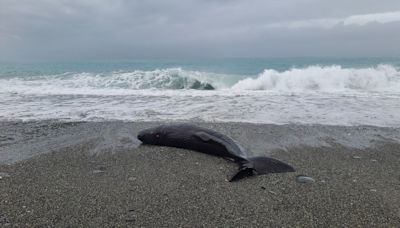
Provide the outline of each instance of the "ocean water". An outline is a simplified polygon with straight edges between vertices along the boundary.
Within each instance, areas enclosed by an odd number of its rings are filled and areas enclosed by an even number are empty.
[[[273,59],[251,58],[233,58],[231,59],[210,59],[164,60],[160,59],[136,60],[41,62],[0,63],[0,120],[31,120],[58,119],[68,121],[95,121],[114,120],[137,121],[223,121],[284,124],[289,123],[343,125],[367,125],[400,127],[400,59],[392,58],[279,58]]]

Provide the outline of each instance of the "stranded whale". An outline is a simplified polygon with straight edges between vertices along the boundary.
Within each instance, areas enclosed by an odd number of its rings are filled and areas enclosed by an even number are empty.
[[[294,172],[294,168],[287,164],[275,159],[263,156],[252,157],[248,157],[244,149],[229,137],[218,132],[190,124],[175,124],[171,125],[163,125],[143,130],[139,132],[138,139],[145,144],[183,148],[226,158],[239,164],[239,170],[229,181],[234,181],[247,176],[258,175],[271,173]]]

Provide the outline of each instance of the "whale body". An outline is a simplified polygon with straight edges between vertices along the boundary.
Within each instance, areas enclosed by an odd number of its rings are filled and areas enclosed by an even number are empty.
[[[187,149],[225,158],[233,161],[239,165],[239,170],[229,181],[235,181],[248,176],[258,175],[272,173],[294,172],[295,171],[293,167],[283,162],[276,159],[264,156],[249,157],[243,148],[231,138],[216,131],[191,124],[173,124],[169,125],[162,125],[140,131],[137,138],[145,144],[173,147]]]

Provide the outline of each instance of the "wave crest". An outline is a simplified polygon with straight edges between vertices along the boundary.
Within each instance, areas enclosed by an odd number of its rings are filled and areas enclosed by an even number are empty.
[[[216,89],[201,73],[182,70],[181,68],[172,68],[170,69],[165,69],[150,71],[117,72],[112,73],[111,75],[86,73],[76,74],[71,78],[71,82],[75,82],[80,83],[73,86],[78,87],[103,88],[116,89],[130,89],[134,90],[145,89],[188,89],[211,90]],[[61,79],[65,81],[65,78]]]
[[[10,78],[0,78],[0,91],[7,92],[37,93],[66,94],[98,94],[111,92],[114,93],[129,93],[129,91],[152,89],[163,90],[180,90],[184,89],[205,90],[213,90],[217,88],[214,84],[212,75],[200,72],[184,70],[180,68],[170,68],[150,71],[142,71],[138,70],[130,72],[93,73],[73,73],[69,72],[57,75],[29,76],[25,76]]]
[[[311,66],[304,68],[293,68],[289,70],[280,72],[272,69],[267,69],[256,78],[247,78],[239,81],[231,87],[232,89],[241,90],[260,90],[305,92],[303,91],[320,91],[329,92],[353,90],[358,91],[387,91],[400,92],[400,72],[394,67],[390,65],[379,65],[375,67],[363,68],[343,68],[337,65],[331,66]]]
[[[266,69],[256,77],[247,77],[243,75],[229,75],[185,70],[178,68],[171,68],[148,71],[143,71],[100,73],[66,73],[58,75],[26,76],[7,78],[0,78],[0,92],[8,92],[42,94],[125,94],[140,93],[146,90],[153,92],[157,90],[161,92],[165,90],[211,90],[226,89],[220,94],[226,94],[228,89],[237,94],[237,91],[245,93],[250,90],[257,90],[283,92],[308,92],[318,91],[332,93],[345,91],[354,92],[389,92],[400,93],[400,71],[393,65],[379,65],[374,67],[358,68],[346,68],[336,65],[331,66],[310,66],[303,68],[294,68],[284,71],[279,71],[271,69]]]

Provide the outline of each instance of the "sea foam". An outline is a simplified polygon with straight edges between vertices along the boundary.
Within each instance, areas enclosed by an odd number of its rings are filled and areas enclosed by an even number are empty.
[[[346,68],[336,65],[330,66],[311,66],[304,68],[294,68],[281,72],[271,69],[267,69],[256,78],[244,78],[231,87],[236,90],[258,90],[281,91],[291,91],[295,92],[314,91],[332,92],[349,91],[377,91],[400,92],[400,72],[394,67],[390,65],[379,65],[375,67],[361,68]]]
[[[94,94],[98,95],[103,94],[107,95],[114,94],[128,94],[133,91],[142,90],[183,90],[187,89],[200,90],[213,90],[222,86],[212,78],[218,78],[218,74],[206,73],[180,69],[182,68],[169,68],[167,69],[160,69],[149,71],[144,71],[138,70],[130,72],[117,71],[100,73],[86,72],[68,72],[56,75],[46,75],[28,76],[0,78],[0,92],[32,93],[33,94]]]
[[[40,94],[92,94],[96,95],[129,94],[147,93],[146,90],[151,90],[160,93],[172,91],[195,90],[199,91],[210,90],[229,90],[238,93],[246,93],[252,91],[287,92],[326,92],[330,93],[351,92],[400,92],[400,71],[393,65],[380,65],[372,67],[358,68],[345,68],[339,65],[321,66],[315,65],[302,68],[293,68],[283,71],[279,71],[272,69],[266,69],[258,75],[251,76],[245,75],[230,75],[195,71],[178,68],[170,68],[147,71],[138,70],[129,72],[119,71],[98,73],[88,72],[71,72],[55,75],[21,76],[0,78],[0,92]]]
[[[315,66],[302,67],[281,71],[266,69],[258,75],[226,75],[175,68],[145,71],[117,71],[97,73],[93,72],[70,72],[56,75],[0,76],[0,120],[29,120],[56,119],[78,121],[94,121],[115,120],[138,121],[221,121],[284,124],[289,123],[314,124],[352,125],[400,126],[400,72],[393,65],[382,65],[360,68],[347,68],[335,65],[327,66]],[[215,89],[206,91],[208,85]]]

